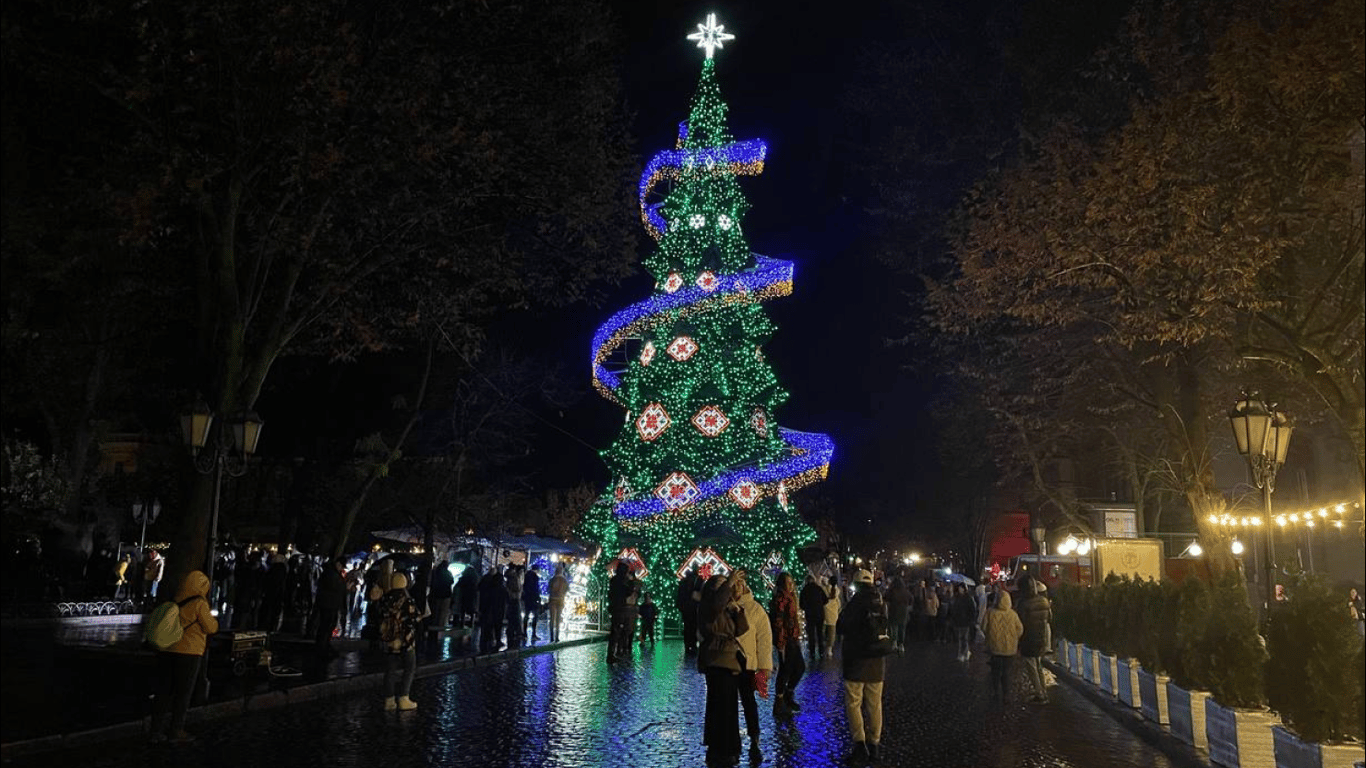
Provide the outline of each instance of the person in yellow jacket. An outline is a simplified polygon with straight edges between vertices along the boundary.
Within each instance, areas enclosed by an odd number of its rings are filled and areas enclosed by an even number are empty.
[[[763,698],[768,698],[768,679],[773,667],[773,650],[770,619],[763,607],[755,600],[743,570],[738,570],[727,579],[732,588],[736,603],[745,614],[748,630],[737,637],[742,658],[742,667],[740,671],[739,693],[750,742],[750,758],[760,758],[760,723],[755,692],[759,693]]]
[[[218,631],[218,622],[211,612],[207,598],[210,582],[205,573],[197,570],[188,574],[181,583],[175,598],[180,608],[180,621],[184,630],[181,639],[169,648],[157,654],[157,687],[153,705],[151,725],[151,740],[155,743],[169,741],[175,744],[190,743],[195,739],[183,729],[191,696],[199,676],[200,666],[206,651],[207,637]]]
[[[125,553],[116,563],[113,568],[114,584],[114,600],[120,600],[124,598],[127,584],[127,571],[132,559],[130,554]]]
[[[1012,608],[1012,601],[1009,591],[1003,588],[998,591],[996,603],[987,610],[983,623],[983,629],[987,650],[990,655],[991,683],[993,696],[999,703],[1005,703],[1008,698],[1011,666],[1018,649],[1019,641],[1024,631],[1023,625],[1018,615]]]

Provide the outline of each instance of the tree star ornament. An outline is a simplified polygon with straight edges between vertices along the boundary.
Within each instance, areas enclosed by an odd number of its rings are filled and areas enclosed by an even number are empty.
[[[716,14],[712,13],[707,16],[706,24],[697,24],[698,32],[688,35],[686,39],[699,41],[697,47],[705,50],[707,59],[713,59],[714,49],[722,48],[724,42],[735,39],[735,35],[724,32],[724,25],[716,25]]]

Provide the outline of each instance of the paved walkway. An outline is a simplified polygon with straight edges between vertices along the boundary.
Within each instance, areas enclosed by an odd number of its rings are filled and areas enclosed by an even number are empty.
[[[0,658],[0,705],[3,709],[3,743],[8,744],[31,739],[78,732],[137,720],[149,714],[156,654],[142,646],[142,624],[124,621],[51,623],[20,627],[6,626],[0,635],[6,652]],[[224,667],[212,667],[208,703],[232,701],[328,680],[340,680],[384,671],[382,656],[365,652],[369,642],[345,637],[333,641],[339,655],[323,664],[313,652],[312,640],[281,633],[271,637],[274,667],[294,670],[290,676],[277,676],[255,667],[244,678],[233,678]],[[418,657],[423,665],[473,657],[473,648],[447,636],[429,643]],[[575,639],[581,635],[567,629],[565,639]],[[548,634],[548,628],[541,627],[539,645]]]
[[[701,724],[703,681],[677,641],[666,641],[609,667],[601,642],[418,680],[413,693],[421,708],[411,713],[382,712],[377,695],[369,692],[190,726],[201,738],[188,748],[149,747],[136,740],[18,759],[15,766],[67,764],[84,768],[285,765],[291,768],[354,766],[524,766],[688,768],[702,765]],[[1169,768],[1170,762],[1068,686],[1053,686],[1050,704],[995,706],[988,699],[985,660],[957,664],[948,645],[914,645],[903,657],[891,657],[885,703],[884,766],[1052,768]],[[797,691],[804,708],[791,722],[774,724],[769,703],[761,701],[763,765],[823,768],[839,765],[848,743],[838,667],[827,664],[811,670]]]

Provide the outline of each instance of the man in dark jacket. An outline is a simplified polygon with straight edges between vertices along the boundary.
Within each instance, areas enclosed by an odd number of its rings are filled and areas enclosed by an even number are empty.
[[[1051,640],[1050,626],[1052,615],[1050,601],[1042,593],[1042,584],[1031,577],[1023,576],[1018,585],[1018,591],[1022,598],[1017,608],[1024,630],[1019,642],[1019,655],[1023,661],[1027,678],[1036,691],[1030,701],[1046,703],[1047,697],[1041,659],[1048,651]]]
[[[488,653],[497,651],[501,645],[500,637],[506,610],[507,592],[500,569],[496,567],[485,574],[478,584],[478,593],[480,624],[480,653]]]
[[[675,602],[675,607],[680,613],[685,654],[697,651],[698,636],[697,615],[703,582],[695,566],[678,583]]]
[[[539,573],[533,568],[528,568],[523,577],[521,598],[523,610],[523,635],[531,644],[537,639],[539,619],[541,608],[541,590]]]
[[[805,616],[806,636],[810,661],[814,663],[824,648],[822,634],[826,602],[828,598],[826,591],[817,583],[815,577],[809,574],[799,596],[799,604]]]
[[[439,631],[447,629],[450,622],[450,607],[454,583],[454,578],[449,569],[449,564],[445,559],[436,564],[433,570],[429,589],[430,609],[432,615],[433,627]]]
[[[631,638],[626,629],[626,606],[632,590],[629,566],[623,562],[618,562],[615,573],[608,582],[608,608],[611,619],[607,660],[609,663],[614,661],[618,653],[630,653]],[[635,612],[633,604],[631,618],[634,625]]]
[[[459,597],[458,626],[473,626],[477,608],[479,577],[474,566],[469,564],[463,571],[457,584],[456,591]]]
[[[331,638],[334,630],[338,625],[339,617],[347,603],[348,589],[343,575],[347,565],[347,559],[344,555],[333,559],[324,570],[319,581],[315,601],[317,616],[315,623],[315,649],[320,656],[327,658],[337,655],[331,645]]]
[[[957,649],[957,659],[960,663],[969,661],[971,656],[970,644],[977,622],[977,602],[963,583],[954,584],[952,601],[949,610],[949,619],[954,631]]]
[[[886,606],[875,588],[872,574],[867,570],[858,570],[854,580],[855,593],[838,617],[837,630],[843,637],[843,669],[846,714],[854,745],[849,761],[857,763],[877,759],[882,725],[882,693],[885,670],[884,657],[871,651],[873,646],[887,626]]]

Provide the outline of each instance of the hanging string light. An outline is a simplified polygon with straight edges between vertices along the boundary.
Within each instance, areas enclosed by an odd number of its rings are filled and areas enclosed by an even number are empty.
[[[1295,512],[1274,514],[1271,518],[1275,525],[1281,528],[1300,526],[1312,529],[1318,525],[1343,528],[1348,512],[1361,509],[1358,502],[1340,502]],[[1266,518],[1259,515],[1244,516],[1227,514],[1216,515],[1212,513],[1206,520],[1212,525],[1228,528],[1256,528],[1267,524]]]

